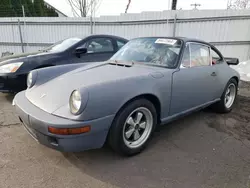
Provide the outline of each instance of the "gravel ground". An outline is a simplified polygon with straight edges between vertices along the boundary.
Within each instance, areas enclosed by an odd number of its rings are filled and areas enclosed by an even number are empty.
[[[125,158],[118,156],[108,148],[104,148],[80,153],[61,153],[45,147],[35,142],[26,132],[20,124],[11,105],[13,96],[0,93],[0,188],[28,188],[26,187],[53,188],[103,187],[140,188],[152,187],[187,188],[246,188],[250,187],[250,99],[250,84],[242,82],[241,87],[240,95],[234,109],[231,113],[223,115],[216,114],[206,110],[188,116],[158,129],[152,141],[147,149],[139,155],[131,158]]]

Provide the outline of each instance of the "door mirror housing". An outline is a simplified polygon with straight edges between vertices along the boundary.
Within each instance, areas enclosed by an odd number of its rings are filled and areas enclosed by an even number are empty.
[[[224,58],[227,64],[230,65],[238,65],[239,63],[239,59],[237,58]]]
[[[76,47],[75,53],[79,58],[81,54],[86,54],[88,50],[86,49],[88,48],[79,47],[77,49]]]

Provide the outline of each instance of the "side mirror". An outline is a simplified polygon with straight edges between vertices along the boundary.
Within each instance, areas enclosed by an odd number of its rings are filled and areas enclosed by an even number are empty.
[[[80,54],[84,54],[87,53],[88,49],[87,51],[87,48],[79,47],[80,48],[76,48],[75,53],[78,57]]]
[[[225,59],[227,64],[230,65],[238,65],[239,63],[239,59],[237,58],[223,58]]]

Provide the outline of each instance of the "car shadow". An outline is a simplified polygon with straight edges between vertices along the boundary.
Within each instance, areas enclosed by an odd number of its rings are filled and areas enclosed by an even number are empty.
[[[13,103],[12,102],[15,96],[15,94],[9,93],[8,94],[4,94],[6,95],[4,96],[9,103]]]
[[[205,112],[197,112],[168,124],[157,128],[151,141],[146,149],[138,155],[131,157],[123,157],[118,155],[107,146],[100,149],[71,154],[64,154],[65,158],[81,171],[99,180],[120,187],[164,187],[166,180],[171,183],[176,183],[175,176],[178,176],[178,171],[186,171],[186,166],[179,166],[179,159],[177,159],[182,152],[182,148],[175,144],[175,140],[184,139],[181,141],[185,142],[185,134],[187,139],[190,137],[190,133],[189,129],[193,131],[196,130],[196,125],[194,122],[198,119],[203,118]],[[173,173],[174,166],[178,166],[180,169],[174,171]],[[171,163],[167,162],[171,160]]]

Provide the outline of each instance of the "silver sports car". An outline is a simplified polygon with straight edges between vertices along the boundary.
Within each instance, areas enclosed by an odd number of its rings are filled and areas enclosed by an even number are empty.
[[[103,63],[95,63],[84,65],[80,64],[60,66],[35,70],[30,73],[27,79],[28,89],[17,94],[13,101],[21,121],[26,129],[35,140],[49,147],[62,151],[73,152],[102,147],[106,141],[117,152],[124,155],[133,155],[142,151],[148,143],[156,127],[193,112],[209,106],[218,112],[225,113],[230,112],[234,104],[237,95],[239,75],[235,70],[231,69],[229,65],[238,64],[238,59],[232,58],[224,58],[220,52],[212,45],[203,41],[184,38],[146,37],[131,40],[109,60]]]

